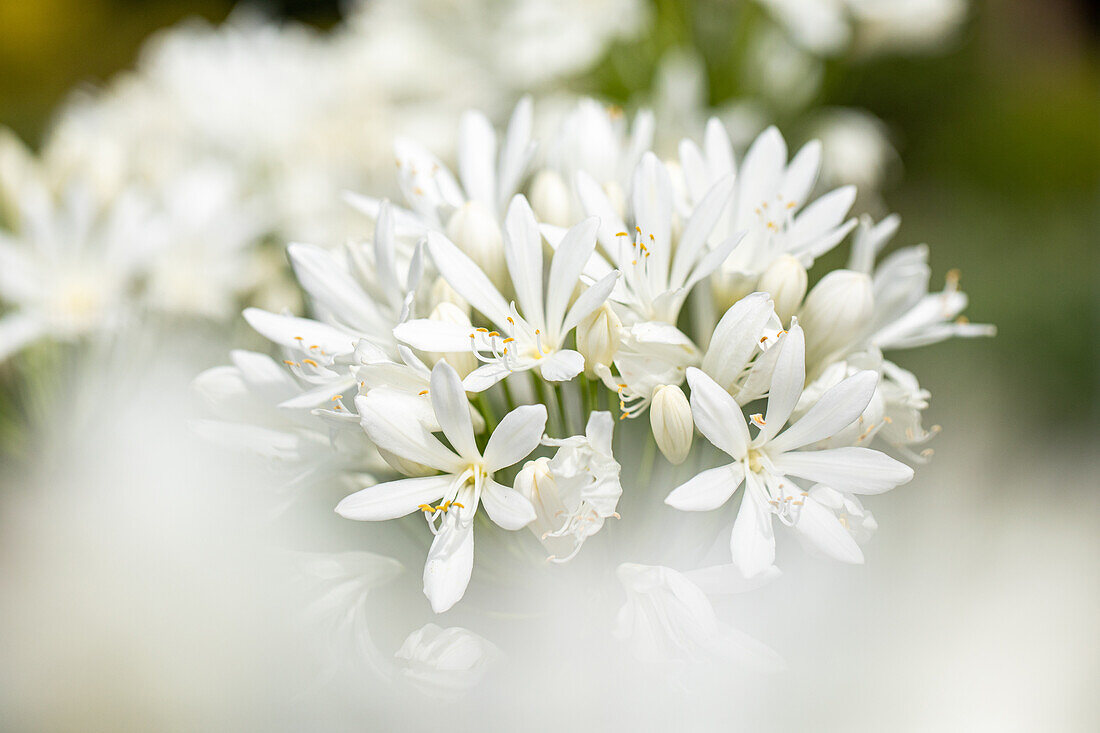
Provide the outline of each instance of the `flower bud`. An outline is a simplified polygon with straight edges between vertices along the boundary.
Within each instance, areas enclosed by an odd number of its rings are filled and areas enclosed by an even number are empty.
[[[795,257],[784,254],[771,263],[759,280],[758,289],[771,295],[777,315],[784,324],[788,324],[791,318],[797,311],[807,291],[807,271]]]
[[[658,447],[669,462],[678,465],[685,460],[690,450],[693,436],[694,426],[689,403],[682,390],[676,385],[663,385],[655,389],[650,410],[650,419],[652,431]]]
[[[477,360],[473,353],[469,352],[454,352],[446,354],[438,353],[428,353],[428,358],[433,364],[444,359],[458,372],[459,376],[463,378],[477,368]],[[473,328],[467,313],[455,304],[446,301],[440,303],[434,308],[429,317],[430,320]]]
[[[573,223],[572,216],[571,194],[568,187],[562,178],[555,170],[545,169],[537,174],[531,186],[530,202],[538,220],[558,227],[568,227]]]
[[[590,377],[595,375],[595,368],[597,364],[611,365],[621,343],[622,335],[622,323],[609,304],[605,303],[579,323],[576,329],[577,350],[584,356],[586,373]]]
[[[380,457],[390,466],[403,475],[410,477],[420,477],[429,476],[439,472],[430,467],[407,459],[392,453],[381,448],[377,448]]]
[[[809,293],[798,315],[798,320],[805,333],[807,370],[810,375],[815,374],[815,368],[823,367],[830,361],[840,357],[856,344],[865,331],[873,312],[873,289],[870,277],[865,274],[847,270],[837,270],[827,274]]]
[[[627,199],[622,187],[615,180],[607,183],[603,186],[605,194],[620,218],[625,218],[625,214],[627,205]]]
[[[451,216],[446,228],[447,236],[484,271],[487,276],[500,288],[506,281],[506,264],[501,230],[497,222],[485,205],[477,201],[468,201]]]
[[[444,278],[439,277],[432,286],[430,293],[430,300],[432,304],[450,303],[456,306],[466,314],[470,313],[470,306],[465,300]]]

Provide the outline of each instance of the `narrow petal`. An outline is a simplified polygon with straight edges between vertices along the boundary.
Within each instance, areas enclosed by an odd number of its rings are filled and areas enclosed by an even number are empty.
[[[781,349],[773,370],[764,427],[755,441],[762,444],[772,439],[783,428],[794,409],[803,390],[805,378],[805,343],[804,334],[800,326],[793,324],[781,341],[772,347]]]
[[[613,258],[618,256],[618,248],[616,242],[616,233],[626,231],[627,227],[601,187],[592,177],[583,171],[579,171],[576,177],[576,183],[577,193],[586,214],[598,218],[600,222],[598,233],[598,237],[607,254]]]
[[[757,292],[744,297],[729,308],[716,325],[707,351],[701,365],[702,369],[726,389],[730,389],[756,352],[762,330],[774,311],[771,298],[767,293]]]
[[[784,453],[771,459],[775,469],[781,473],[825,484],[838,490],[861,494],[875,494],[887,491],[912,479],[913,471],[910,467],[876,450],[858,447],[845,447],[818,451],[799,451]]]
[[[488,389],[507,377],[520,368],[512,369],[499,363],[483,364],[463,379],[463,387],[467,392],[479,393]]]
[[[339,321],[354,328],[376,335],[388,330],[388,325],[380,315],[374,303],[346,270],[338,263],[330,252],[311,245],[292,244],[286,249],[296,277],[304,290],[309,294],[313,301]]]
[[[524,458],[537,448],[544,432],[548,413],[544,404],[520,406],[507,414],[497,426],[489,440],[484,453],[484,462],[487,470],[491,472],[513,465]]]
[[[467,198],[485,204],[494,214],[498,211],[496,197],[496,174],[495,170],[497,141],[495,132],[487,117],[482,113],[470,110],[464,113],[460,119],[458,152],[459,173]]]
[[[0,362],[21,349],[41,336],[45,331],[44,325],[37,319],[23,313],[16,312],[7,314],[0,319]]]
[[[599,221],[595,217],[590,217],[569,229],[558,245],[552,259],[548,283],[546,309],[546,325],[554,336],[562,336],[561,328],[569,302],[578,285],[581,275],[594,252]]]
[[[878,374],[870,370],[864,370],[842,381],[825,392],[818,401],[799,419],[770,443],[771,449],[780,452],[793,450],[833,436],[858,419],[872,399],[878,382]]]
[[[538,327],[544,327],[546,323],[544,312],[542,239],[535,216],[526,198],[518,193],[510,203],[504,223],[504,244],[506,261],[522,314],[527,321]]]
[[[428,245],[429,251],[440,272],[447,281],[465,300],[499,326],[506,323],[510,315],[510,310],[507,303],[493,284],[480,268],[454,244],[444,236],[436,232],[429,232],[428,237]]]
[[[581,294],[570,308],[563,322],[560,335],[562,339],[582,320],[605,303],[613,290],[621,273],[616,270],[607,274],[588,288]]]
[[[676,488],[666,498],[664,503],[683,511],[709,511],[719,507],[729,499],[744,480],[744,469],[740,461],[703,471]]]
[[[820,141],[814,140],[804,145],[790,162],[779,190],[779,195],[786,206],[800,207],[805,204],[817,178],[821,163],[822,147]]]
[[[472,573],[474,545],[472,523],[465,524],[458,522],[445,524],[432,543],[424,569],[423,579],[425,596],[429,599],[434,613],[444,613],[463,597]]]
[[[635,222],[645,237],[652,237],[652,244],[649,248],[648,266],[652,273],[651,280],[665,284],[668,280],[671,250],[671,219],[673,211],[673,200],[671,179],[667,169],[654,153],[646,152],[635,172],[632,183],[632,205]]]
[[[505,486],[489,479],[482,492],[481,501],[492,520],[501,527],[508,530],[519,530],[536,519],[536,513],[531,501],[511,487]]]
[[[853,564],[863,564],[864,557],[861,549],[852,536],[835,515],[811,497],[806,497],[800,511],[798,520],[794,527],[801,539],[825,555],[838,561]]]
[[[498,184],[498,192],[502,199],[497,202],[500,207],[505,207],[508,199],[519,187],[535,152],[536,144],[532,139],[533,115],[533,107],[532,98],[528,95],[520,99],[513,112],[507,128],[501,152]]]
[[[332,355],[342,355],[352,353],[359,338],[349,332],[313,320],[286,315],[278,315],[256,308],[247,308],[243,314],[246,320],[253,329],[273,342],[285,346],[296,348],[317,346],[321,350]]]
[[[727,392],[701,370],[692,367],[687,369],[687,380],[691,388],[690,403],[696,426],[711,443],[738,461],[745,456],[749,440],[748,430],[741,408]]]
[[[833,190],[818,198],[798,214],[787,231],[787,237],[791,248],[797,250],[843,222],[855,200],[856,190],[854,186],[845,186]]]
[[[734,187],[734,180],[732,176],[727,176],[715,183],[706,195],[696,206],[679,240],[674,259],[669,283],[671,288],[684,286],[720,217],[730,203]]]
[[[340,501],[335,510],[339,515],[348,519],[363,521],[384,521],[404,516],[418,510],[421,505],[431,504],[442,498],[454,477],[448,474],[443,475],[415,478],[407,478],[374,485],[352,494]]]
[[[731,535],[731,552],[733,560],[741,569],[746,578],[752,578],[766,572],[773,566],[775,557],[775,540],[769,511],[755,475],[750,472],[747,476],[747,486],[742,495],[742,502]]]
[[[394,338],[419,350],[441,353],[453,353],[471,350],[471,326],[428,319],[418,319],[399,324],[393,330]]]
[[[439,361],[432,370],[429,393],[438,422],[444,434],[459,455],[467,460],[476,461],[480,456],[475,441],[470,413],[470,404],[457,373],[446,361]]]
[[[380,448],[409,461],[426,465],[448,473],[460,470],[462,460],[445,446],[409,411],[403,402],[393,399],[383,390],[371,390],[367,395],[356,397],[355,403],[360,415],[360,424],[372,442]]]

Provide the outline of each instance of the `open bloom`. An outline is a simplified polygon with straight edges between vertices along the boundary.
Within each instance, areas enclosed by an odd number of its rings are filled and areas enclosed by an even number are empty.
[[[614,422],[609,412],[594,412],[589,416],[585,434],[561,439],[544,438],[542,444],[559,448],[552,459],[542,458],[527,463],[516,478],[516,488],[532,502],[536,512],[536,519],[530,526],[556,562],[567,562],[578,553],[585,540],[599,531],[608,517],[617,517],[616,507],[622,492],[620,481],[620,465],[612,455],[612,437]]]
[[[838,490],[861,494],[881,493],[912,479],[912,469],[880,452],[862,447],[844,447],[819,450],[803,450],[807,446],[831,437],[859,418],[872,398],[878,379],[876,372],[862,371],[826,391],[818,401],[786,430],[782,431],[802,394],[805,375],[804,338],[796,323],[776,348],[781,348],[773,373],[766,415],[754,414],[749,421],[760,430],[751,441],[747,423],[737,402],[704,372],[690,368],[687,376],[691,389],[691,403],[696,425],[710,442],[734,459],[733,463],[704,471],[672,491],[665,500],[670,506],[686,511],[708,511],[723,505],[743,482],[746,487],[731,536],[731,553],[735,563],[750,577],[764,571],[774,563],[775,545],[772,523],[773,515],[829,556],[847,562],[862,562],[862,554],[849,533],[834,516],[795,482],[796,478],[825,484]]]
[[[595,246],[596,219],[586,219],[566,233],[553,257],[544,295],[542,239],[535,218],[525,198],[517,196],[511,204],[505,224],[505,255],[518,303],[508,304],[483,271],[444,236],[433,232],[428,235],[428,248],[443,277],[466,300],[489,319],[496,329],[474,328],[460,324],[423,319],[402,324],[394,331],[397,338],[421,350],[437,352],[472,351],[484,365],[466,377],[467,388],[478,392],[489,387],[512,372],[534,369],[547,381],[568,381],[584,370],[584,358],[577,351],[564,348],[566,338],[579,322],[603,304],[619,276],[613,271],[607,273],[569,305],[583,269]]]
[[[424,571],[424,591],[436,613],[443,613],[461,599],[470,580],[473,564],[473,523],[479,504],[483,504],[490,518],[504,529],[518,530],[536,518],[531,502],[518,492],[493,480],[494,472],[519,462],[539,445],[548,415],[544,405],[518,406],[501,420],[482,453],[477,449],[466,394],[455,370],[444,361],[433,368],[429,391],[439,426],[453,448],[449,448],[425,428],[414,416],[390,409],[387,401],[376,405],[369,394],[356,399],[363,429],[378,447],[399,457],[441,471],[441,475],[401,479],[371,486],[347,497],[338,504],[336,512],[349,519],[372,521],[394,519],[421,510],[434,536]]]

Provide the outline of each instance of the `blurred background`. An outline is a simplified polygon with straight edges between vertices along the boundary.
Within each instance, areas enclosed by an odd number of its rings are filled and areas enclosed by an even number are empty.
[[[762,694],[741,704],[752,729],[875,731],[1093,731],[1100,728],[1100,523],[1100,294],[1100,5],[1082,0],[976,0],[948,41],[918,53],[862,53],[853,47],[824,57],[809,97],[793,105],[755,93],[772,71],[745,67],[741,31],[761,9],[735,0],[654,1],[647,28],[638,37],[615,40],[590,68],[566,75],[564,85],[632,108],[656,87],[669,51],[691,47],[704,64],[701,92],[714,110],[750,95],[766,100],[754,110],[798,140],[817,134],[804,110],[863,109],[879,120],[896,155],[886,159],[877,195],[856,204],[876,216],[896,210],[903,218],[898,244],[930,243],[935,283],[958,267],[974,321],[998,325],[994,340],[951,341],[907,354],[902,362],[933,393],[928,422],[944,424],[932,461],[912,484],[874,503],[881,530],[861,570],[794,561],[782,586],[761,591],[774,614],[742,627],[776,643],[793,668],[785,696]],[[270,539],[271,527],[236,519],[255,482],[241,465],[212,463],[167,415],[185,399],[187,381],[200,368],[223,362],[233,339],[207,327],[195,327],[169,345],[141,343],[116,367],[117,384],[82,407],[55,397],[46,409],[51,428],[16,434],[32,408],[12,365],[0,365],[6,441],[0,509],[0,726],[7,730],[174,729],[295,729],[279,710],[281,691],[297,688],[295,623],[269,611],[280,602],[260,577],[280,565],[225,537]],[[94,89],[132,66],[149,34],[191,17],[223,22],[234,4],[212,0],[0,0],[0,120],[32,148],[39,146],[74,89]],[[623,719],[663,730],[689,719],[705,730],[721,709],[684,712],[652,695],[633,699]],[[328,30],[343,17],[340,3],[302,1],[257,4],[266,13]],[[134,395],[157,407],[152,430],[125,428]],[[80,495],[99,471],[104,483],[126,483],[125,493]],[[541,704],[520,694],[498,711],[501,721],[521,721],[519,704]],[[51,391],[71,395],[85,375],[76,364]],[[211,545],[196,553],[182,527],[199,528]],[[126,632],[152,618],[154,641],[132,639]],[[598,706],[597,691],[587,690],[575,710]],[[578,728],[594,724],[571,711],[561,714]],[[840,266],[847,252],[835,252],[821,266]],[[134,370],[144,352],[157,368]],[[133,569],[142,547],[157,547]]]

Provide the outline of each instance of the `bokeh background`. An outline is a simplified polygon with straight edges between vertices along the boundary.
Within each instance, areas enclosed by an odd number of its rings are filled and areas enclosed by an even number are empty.
[[[998,324],[995,340],[947,342],[907,355],[904,362],[934,394],[928,422],[944,424],[934,459],[912,485],[883,497],[873,506],[882,528],[863,570],[794,563],[783,587],[762,591],[780,611],[765,622],[745,621],[745,630],[786,634],[780,648],[796,671],[781,704],[764,696],[743,710],[756,729],[875,731],[1092,731],[1100,727],[1100,478],[1100,109],[1100,5],[1079,0],[988,0],[975,2],[959,37],[937,53],[828,62],[818,104],[866,108],[885,122],[900,157],[881,195],[887,207],[903,216],[900,243],[930,242],[935,281],[959,267],[972,321]],[[181,528],[200,526],[217,549],[228,534],[271,531],[202,513],[203,502],[231,481],[195,455],[170,450],[187,442],[166,416],[155,446],[141,432],[55,437],[34,471],[6,466],[0,516],[2,559],[0,726],[10,731],[93,728],[248,730],[260,719],[241,710],[264,709],[294,673],[271,680],[269,662],[287,662],[264,645],[268,634],[293,634],[271,618],[263,584],[240,584],[266,570],[237,546],[193,554]],[[33,146],[41,139],[58,104],[77,86],[99,84],[131,63],[150,32],[193,15],[223,21],[233,4],[211,0],[0,0],[0,120]],[[722,0],[656,1],[652,26],[643,38],[619,43],[576,87],[622,103],[649,84],[663,51],[692,43],[707,61],[707,95],[716,107],[739,92],[740,76],[729,66],[740,5]],[[90,476],[123,481],[110,467],[122,465],[139,478],[121,500],[70,502]],[[266,10],[325,28],[340,19],[337,2],[266,3]],[[188,354],[188,365],[222,362],[225,346],[196,333],[158,358]],[[686,718],[649,697],[623,717],[662,731]],[[141,483],[152,472],[188,498],[165,515]],[[168,535],[176,543],[131,574],[135,546]],[[158,643],[128,644],[126,630],[156,617]],[[18,412],[25,399],[6,384],[1,409]],[[36,501],[30,476],[55,486],[44,502]],[[127,391],[106,426],[125,424]],[[797,115],[772,114],[783,129],[798,129]],[[193,372],[181,365],[170,377],[183,385]],[[112,512],[129,512],[121,539]],[[157,395],[162,386],[139,382],[131,389]],[[687,721],[721,712],[693,711]],[[71,408],[56,407],[61,423]]]

